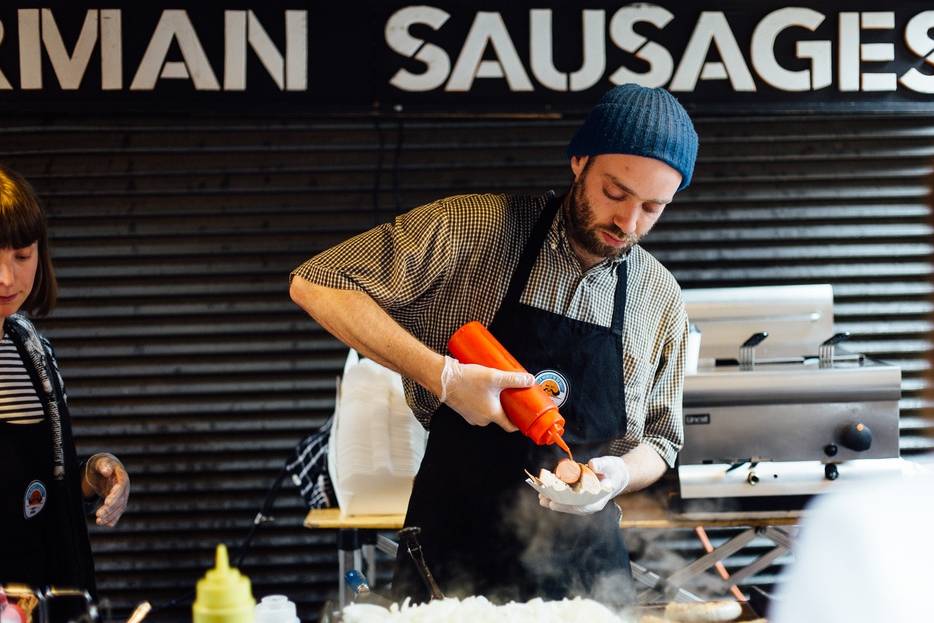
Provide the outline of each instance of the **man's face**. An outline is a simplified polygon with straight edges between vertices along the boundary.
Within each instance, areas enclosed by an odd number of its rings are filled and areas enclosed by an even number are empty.
[[[676,170],[661,161],[645,157],[621,154],[602,154],[598,156],[572,157],[571,167],[575,177],[566,214],[571,245],[585,267],[590,267],[605,259],[619,257],[651,229],[679,187],[682,177]]]

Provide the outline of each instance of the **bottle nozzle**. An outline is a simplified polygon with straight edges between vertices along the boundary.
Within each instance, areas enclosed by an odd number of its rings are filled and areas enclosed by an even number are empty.
[[[229,570],[229,561],[228,552],[225,544],[218,544],[216,551],[216,557],[215,568],[223,573]]]
[[[571,460],[573,460],[573,456],[568,446],[562,437],[562,432],[559,428],[557,424],[554,424],[550,431],[550,435],[553,442],[557,444],[560,448],[566,452]]]
[[[208,570],[196,585],[196,598],[192,606],[192,623],[216,623],[222,620],[226,623],[249,623],[253,621],[255,602],[252,595],[250,580],[236,569],[230,566],[228,551],[224,544],[218,544],[215,551],[215,567]]]

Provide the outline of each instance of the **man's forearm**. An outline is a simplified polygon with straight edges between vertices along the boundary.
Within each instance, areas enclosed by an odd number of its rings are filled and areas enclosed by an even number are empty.
[[[367,294],[359,291],[334,289],[314,284],[296,275],[293,279],[290,289],[290,297],[323,327],[336,337],[365,356],[414,380],[436,395],[440,394],[440,377],[444,362],[444,357],[428,348],[396,322]]]
[[[625,490],[626,493],[633,492],[646,488],[656,482],[665,472],[668,466],[656,450],[646,443],[642,443],[623,456],[630,475],[630,480]]]

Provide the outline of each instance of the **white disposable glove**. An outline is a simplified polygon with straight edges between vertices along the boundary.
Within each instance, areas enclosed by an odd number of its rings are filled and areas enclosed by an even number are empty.
[[[614,456],[593,457],[587,464],[598,476],[602,484],[609,482],[613,486],[605,495],[596,501],[585,505],[572,505],[557,503],[539,493],[539,505],[558,512],[579,515],[589,515],[603,510],[607,503],[623,492],[630,481],[630,473],[622,457]]]
[[[503,389],[532,387],[535,382],[534,376],[528,373],[514,372],[506,372],[475,364],[463,364],[451,357],[446,356],[441,376],[441,390],[440,400],[461,415],[468,423],[478,426],[485,426],[494,422],[508,432],[513,432],[519,429],[510,422],[503,410],[500,400],[500,394]]]

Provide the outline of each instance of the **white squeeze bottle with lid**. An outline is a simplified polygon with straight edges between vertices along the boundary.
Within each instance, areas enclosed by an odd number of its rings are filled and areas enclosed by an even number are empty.
[[[229,566],[228,553],[225,544],[218,544],[216,551],[216,559],[215,568],[208,570],[204,577],[197,581],[196,596],[192,609],[194,623],[253,623],[255,602],[251,590],[250,580],[236,569]]]
[[[296,605],[284,595],[270,595],[262,598],[260,603],[255,606],[254,617],[254,623],[300,623],[297,614]]]

